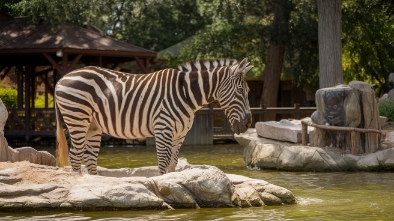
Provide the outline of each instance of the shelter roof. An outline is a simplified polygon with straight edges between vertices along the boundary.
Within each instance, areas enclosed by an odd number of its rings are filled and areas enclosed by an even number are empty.
[[[123,42],[107,36],[104,36],[98,31],[66,23],[56,27],[50,26],[49,22],[43,20],[36,24],[32,24],[29,17],[20,17],[16,18],[6,19],[0,22],[0,53],[18,51],[18,53],[29,53],[36,51],[42,50],[44,51],[62,49],[78,50],[85,50],[97,53],[106,52],[105,55],[109,55],[108,52],[112,52],[110,54],[117,55],[130,56],[130,52],[135,56],[156,58],[156,52]]]

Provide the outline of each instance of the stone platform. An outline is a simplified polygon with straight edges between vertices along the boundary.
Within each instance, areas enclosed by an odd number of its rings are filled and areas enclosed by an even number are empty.
[[[340,153],[329,148],[322,148],[310,146],[302,146],[301,144],[274,140],[258,136],[256,129],[252,128],[246,132],[239,135],[233,135],[238,143],[245,148],[244,155],[245,164],[250,168],[271,169],[277,169],[289,171],[310,171],[314,172],[323,171],[365,171],[394,170],[394,149],[391,142],[386,143],[385,149],[376,151],[376,152],[357,156],[352,154]],[[392,136],[388,133],[387,137]]]
[[[226,174],[214,166],[200,165],[190,165],[185,160],[181,160],[176,172],[158,176],[158,170],[156,166],[152,167],[112,169],[99,168],[98,175],[79,174],[71,171],[71,168],[61,168],[50,166],[33,164],[26,161],[12,163],[8,162],[0,162],[0,211],[57,209],[64,210],[102,210],[125,209],[162,209],[185,208],[216,207],[257,207],[268,205],[295,204],[295,198],[289,190],[264,181],[233,174]]]

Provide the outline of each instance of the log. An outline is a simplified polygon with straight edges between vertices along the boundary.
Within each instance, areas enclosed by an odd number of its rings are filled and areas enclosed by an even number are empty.
[[[363,117],[363,128],[368,129],[380,130],[380,123],[379,118],[378,103],[376,98],[375,93],[371,85],[364,82],[356,81],[349,82],[349,86],[359,91],[361,100],[361,105]],[[365,153],[372,153],[376,151],[380,146],[380,141],[381,137],[379,133],[366,133],[365,136]]]
[[[308,125],[302,121],[301,120],[302,128],[301,134],[302,136],[302,145],[305,146],[307,145],[308,141],[308,135],[307,131]]]

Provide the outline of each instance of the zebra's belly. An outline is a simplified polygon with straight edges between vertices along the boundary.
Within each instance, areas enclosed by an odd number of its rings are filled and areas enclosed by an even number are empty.
[[[109,126],[99,122],[99,124],[101,128],[103,133],[105,133],[114,137],[126,139],[137,139],[149,137],[154,137],[153,126],[148,123],[140,124],[131,122],[129,123],[119,120],[117,123],[117,125]]]

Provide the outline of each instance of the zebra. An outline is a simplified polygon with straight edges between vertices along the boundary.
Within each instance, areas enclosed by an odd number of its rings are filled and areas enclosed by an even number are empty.
[[[133,139],[151,137],[155,137],[158,166],[160,174],[174,172],[178,161],[178,153],[187,133],[191,129],[196,111],[214,101],[218,101],[229,121],[232,129],[237,134],[245,132],[251,125],[251,113],[248,98],[249,89],[244,77],[252,67],[246,58],[239,62],[229,59],[209,61],[199,61],[182,64],[176,69],[166,69],[144,75],[125,73],[92,66],[81,68],[68,73],[57,82],[55,89],[55,106],[57,127],[56,131],[57,141],[56,156],[58,166],[62,167],[70,163],[74,172],[80,171],[83,158],[89,174],[97,174],[97,162],[102,132],[117,138]],[[65,131],[68,131],[70,142],[70,150],[68,146]]]

